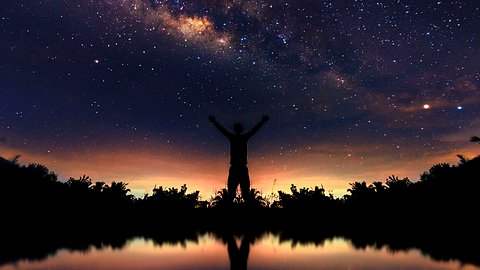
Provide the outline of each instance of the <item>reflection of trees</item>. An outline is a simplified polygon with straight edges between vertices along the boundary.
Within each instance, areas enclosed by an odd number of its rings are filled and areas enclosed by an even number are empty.
[[[480,265],[470,251],[463,249],[451,250],[441,245],[428,246],[436,243],[434,231],[442,231],[441,240],[457,247],[462,245],[457,239],[467,239],[476,245],[480,240],[475,214],[480,203],[480,156],[470,160],[460,156],[460,162],[455,165],[443,163],[434,165],[415,182],[392,175],[384,182],[355,182],[351,184],[348,195],[338,199],[327,193],[323,187],[301,188],[291,185],[290,192],[278,191],[279,197],[269,208],[263,195],[258,190],[250,189],[248,203],[239,198],[232,204],[226,203],[227,193],[225,189],[220,191],[208,202],[202,200],[198,191],[189,193],[185,184],[180,189],[159,187],[154,188],[152,194],[146,194],[142,199],[132,196],[126,182],[95,182],[87,176],[71,178],[64,182],[59,181],[57,175],[41,164],[19,165],[17,156],[10,161],[0,157],[0,184],[2,192],[0,199],[0,211],[4,222],[1,232],[9,237],[27,241],[45,235],[39,242],[62,243],[62,238],[71,235],[86,241],[100,239],[106,243],[114,243],[120,238],[134,235],[157,236],[160,229],[175,240],[183,237],[182,231],[190,231],[190,238],[196,231],[219,230],[224,226],[242,234],[253,231],[267,231],[282,232],[283,237],[295,239],[301,243],[311,241],[312,237],[321,238],[327,235],[346,235],[354,239],[360,247],[362,242],[368,245],[382,243],[393,248],[419,247],[427,253],[444,258],[449,256],[475,262]],[[12,252],[21,252],[20,248],[11,248]],[[363,242],[360,235],[370,235]],[[163,236],[158,239],[167,239]]]
[[[387,251],[394,254],[400,251],[407,252],[414,249],[421,251],[423,255],[437,261],[450,261],[454,260],[480,266],[477,250],[472,247],[471,243],[466,243],[464,239],[456,239],[445,237],[438,241],[438,235],[436,238],[420,237],[416,235],[409,236],[391,234],[387,235],[379,234],[373,231],[364,231],[360,233],[350,232],[342,236],[332,233],[318,233],[318,231],[306,230],[302,232],[295,230],[286,230],[273,235],[279,237],[280,243],[290,242],[293,248],[298,245],[310,245],[323,246],[325,242],[340,237],[351,243],[354,248],[360,250],[371,248]],[[56,254],[59,250],[78,251],[87,253],[95,249],[110,248],[120,250],[124,248],[128,242],[138,237],[152,241],[154,246],[170,246],[179,245],[186,246],[186,242],[200,243],[199,238],[204,237],[205,233],[188,230],[184,231],[178,231],[172,233],[165,231],[158,231],[153,234],[135,235],[103,235],[92,231],[88,237],[72,234],[65,234],[58,238],[37,236],[38,238],[30,239],[2,237],[3,241],[0,244],[2,251],[0,255],[0,266],[9,263],[14,263],[20,260],[39,261]],[[210,235],[223,242],[230,261],[230,269],[234,270],[247,269],[251,247],[260,239],[270,233],[264,232],[259,235],[254,236],[250,234],[236,234],[224,231],[210,231],[205,235]],[[474,241],[479,241],[478,236]]]

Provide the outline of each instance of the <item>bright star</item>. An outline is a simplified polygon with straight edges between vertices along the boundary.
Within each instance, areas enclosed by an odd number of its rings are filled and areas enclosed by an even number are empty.
[[[462,110],[464,108],[461,106],[457,106],[457,108],[456,106],[457,110]]]

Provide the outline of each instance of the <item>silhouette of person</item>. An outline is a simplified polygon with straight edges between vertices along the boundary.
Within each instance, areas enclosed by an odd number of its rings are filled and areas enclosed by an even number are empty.
[[[233,129],[234,133],[227,131],[213,116],[209,116],[209,121],[213,123],[220,132],[230,140],[230,163],[231,165],[229,171],[227,186],[228,201],[232,202],[235,197],[237,186],[240,185],[242,196],[245,202],[247,202],[250,189],[250,180],[247,165],[247,144],[249,139],[269,120],[269,116],[263,116],[260,122],[256,125],[248,132],[242,134],[243,130],[243,125],[240,123],[235,123]]]
[[[228,239],[228,253],[230,261],[230,269],[233,270],[247,270],[248,263],[248,259],[250,247],[250,242],[247,236],[244,236],[241,242],[241,244],[239,248],[232,234]]]

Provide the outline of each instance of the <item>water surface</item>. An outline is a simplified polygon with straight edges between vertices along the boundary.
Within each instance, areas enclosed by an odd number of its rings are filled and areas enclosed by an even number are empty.
[[[390,251],[386,247],[380,248],[369,247],[357,249],[347,238],[335,238],[326,240],[321,244],[296,244],[291,241],[281,241],[278,236],[271,234],[266,234],[255,240],[248,240],[243,237],[219,238],[211,234],[203,234],[196,239],[174,244],[159,244],[152,240],[141,238],[132,238],[121,248],[104,247],[100,248],[92,247],[85,251],[75,251],[60,249],[54,254],[40,260],[24,259],[11,263],[1,265],[0,270],[15,269],[90,269],[94,270],[115,269],[222,269],[350,269],[451,269],[480,270],[476,265],[463,264],[458,261],[437,261],[425,255],[419,250],[398,251],[394,252]]]

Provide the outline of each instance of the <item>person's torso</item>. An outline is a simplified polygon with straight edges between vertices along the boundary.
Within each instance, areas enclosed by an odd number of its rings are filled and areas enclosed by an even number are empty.
[[[243,165],[248,163],[247,160],[247,145],[248,139],[246,136],[242,135],[234,135],[230,140],[230,154],[231,158],[230,163],[232,164],[236,164]]]

